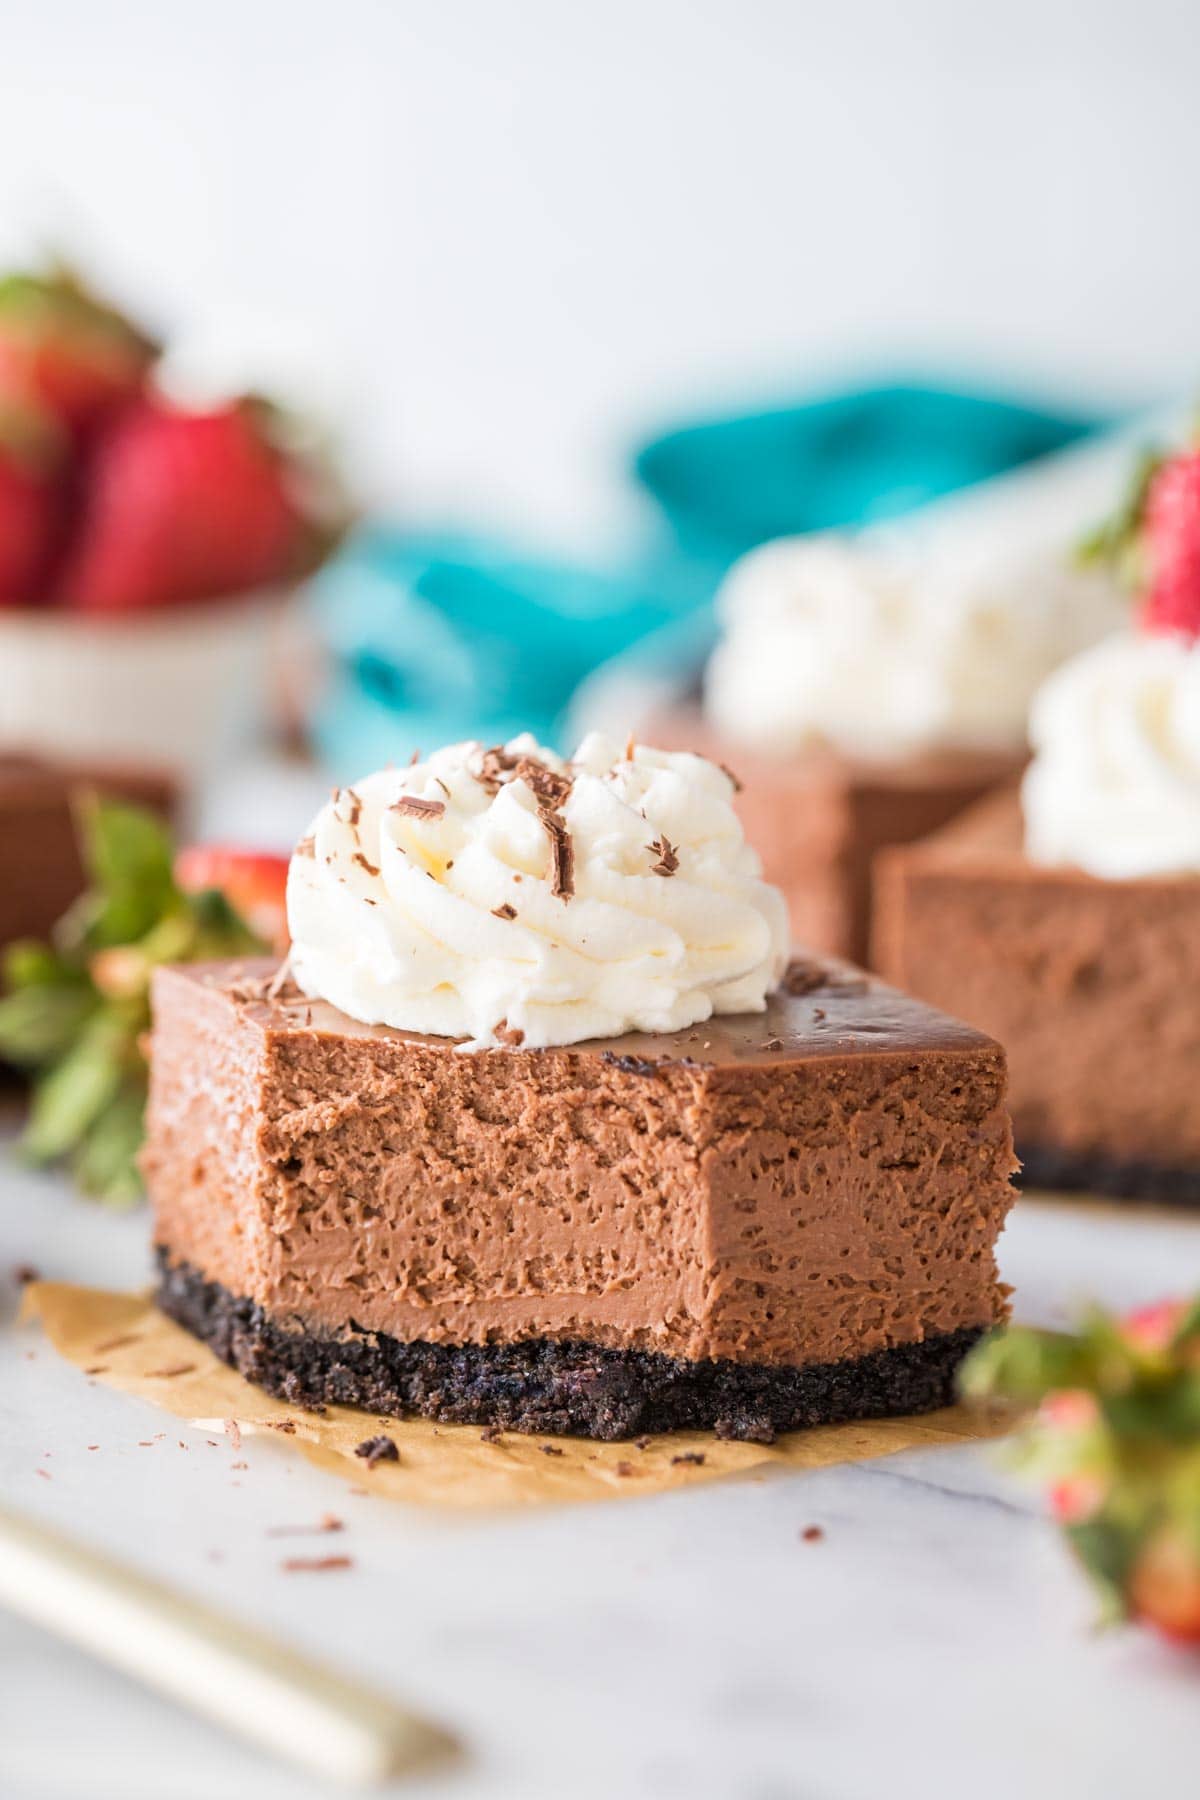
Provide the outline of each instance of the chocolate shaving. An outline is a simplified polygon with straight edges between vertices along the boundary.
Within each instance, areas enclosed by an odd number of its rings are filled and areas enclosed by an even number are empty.
[[[353,1567],[353,1559],[343,1555],[320,1557],[296,1557],[285,1559],[281,1565],[284,1572],[319,1572],[346,1569]]]
[[[513,779],[523,780],[531,789],[542,808],[552,812],[559,809],[570,795],[573,785],[573,777],[558,773],[536,758],[524,756],[516,761],[512,771]]]
[[[294,854],[299,857],[315,859],[315,838],[310,834],[300,839],[295,848]]]
[[[510,903],[504,903],[492,909],[493,916],[503,920],[514,920],[517,916],[515,908]]]
[[[290,951],[284,957],[266,987],[264,993],[264,998],[269,1001],[273,1001],[279,998],[290,977],[291,971],[291,955]]]
[[[379,867],[371,863],[361,851],[356,851],[352,857],[352,861],[359,866],[372,877],[377,877],[380,873]]]
[[[487,1443],[493,1443],[499,1441],[502,1435],[499,1427],[493,1424],[486,1427],[481,1431],[480,1437],[480,1441]]]
[[[795,998],[817,990],[826,985],[828,972],[824,966],[810,959],[794,958],[787,966],[782,979],[781,986],[784,992]]]
[[[266,1535],[273,1538],[322,1534],[344,1530],[344,1522],[334,1515],[327,1513],[314,1525],[284,1525],[267,1528]]]
[[[569,902],[574,893],[574,851],[571,836],[561,818],[556,813],[542,808],[538,814],[540,822],[550,838],[552,872],[551,891],[554,896]]]
[[[704,1464],[706,1459],[705,1453],[699,1452],[685,1452],[671,1456],[671,1465],[689,1465],[700,1466]]]
[[[602,1051],[601,1060],[624,1073],[653,1077],[659,1073],[658,1065],[649,1060],[626,1054],[621,1054],[611,1051]]]
[[[193,1372],[197,1366],[194,1362],[185,1362],[171,1365],[163,1368],[145,1371],[147,1377],[152,1378],[170,1379]]]
[[[493,1034],[498,1042],[514,1048],[523,1045],[525,1034],[522,1029],[509,1026],[506,1018],[499,1021],[495,1027]]]
[[[408,817],[434,819],[442,817],[445,812],[445,802],[436,800],[429,800],[414,796],[405,796],[393,803],[389,810]]]
[[[679,869],[679,860],[676,848],[663,833],[645,848],[659,859],[652,865],[651,873],[664,877],[671,877]]]
[[[801,1537],[804,1542],[812,1543],[822,1541],[825,1535],[823,1528],[814,1524],[806,1527],[801,1533]]]
[[[631,730],[628,735],[624,753],[624,760],[628,762],[633,762],[636,748],[634,733]]]
[[[744,783],[724,762],[718,762],[717,765],[731,783],[734,789],[735,794],[743,791]]]
[[[473,772],[475,778],[492,796],[497,792],[506,774],[511,774],[518,760],[515,754],[508,752],[503,746],[497,745],[482,752],[479,769]]]
[[[350,802],[349,810],[345,821],[352,827],[357,826],[362,810],[362,799],[353,788],[346,788],[345,792]]]
[[[15,1266],[12,1271],[12,1279],[17,1286],[23,1287],[40,1279],[39,1272],[32,1264],[22,1263]]]
[[[355,1456],[364,1459],[370,1469],[380,1462],[400,1462],[399,1451],[393,1439],[387,1435],[381,1434],[358,1443],[354,1451]]]
[[[538,1447],[542,1453],[548,1456],[560,1457],[564,1455],[564,1451],[560,1447],[550,1444],[543,1444]]]
[[[781,1040],[777,1038],[772,1038],[764,1043],[762,1047],[765,1052],[778,1052],[782,1050],[783,1046]]]

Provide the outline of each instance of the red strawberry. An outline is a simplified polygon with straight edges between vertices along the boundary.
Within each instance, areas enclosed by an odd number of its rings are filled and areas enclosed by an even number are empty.
[[[1178,455],[1164,463],[1152,480],[1146,502],[1145,523],[1150,583],[1142,614],[1144,625],[1153,632],[1180,633],[1194,639],[1200,637],[1200,450]]]
[[[183,848],[176,857],[174,868],[176,884],[185,892],[194,894],[209,889],[218,889],[250,928],[281,953],[288,943],[285,896],[289,859],[283,856],[248,851],[233,847],[201,844]]]
[[[103,415],[138,391],[159,349],[125,317],[90,293],[68,270],[58,270],[48,275],[13,274],[0,281],[0,395],[44,406],[75,434],[85,432]]]
[[[1129,1599],[1133,1614],[1175,1641],[1200,1645],[1200,1546],[1181,1529],[1164,1528],[1140,1551],[1129,1582]]]
[[[203,414],[180,411],[158,396],[147,396],[120,413],[96,443],[85,483],[82,521],[60,577],[58,594],[69,604],[92,611],[121,611],[224,596],[278,580],[292,570],[303,538],[303,525],[288,493],[286,465],[260,429],[253,406],[237,402]]]
[[[1181,1300],[1164,1300],[1139,1307],[1121,1318],[1121,1328],[1123,1335],[1140,1349],[1150,1352],[1165,1353],[1170,1347],[1188,1310],[1188,1304]]]
[[[28,604],[42,598],[58,536],[63,506],[57,478],[62,446],[52,424],[23,411],[0,412],[0,607]]]

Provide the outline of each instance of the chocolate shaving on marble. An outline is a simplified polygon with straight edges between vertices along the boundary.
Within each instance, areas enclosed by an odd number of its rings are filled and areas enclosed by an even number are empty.
[[[645,847],[659,859],[652,865],[651,873],[664,877],[669,877],[675,874],[679,867],[679,860],[676,848],[664,834],[660,834],[653,842]]]
[[[389,810],[407,816],[416,818],[433,819],[441,818],[445,813],[445,802],[438,800],[430,800],[406,795],[393,803]]]

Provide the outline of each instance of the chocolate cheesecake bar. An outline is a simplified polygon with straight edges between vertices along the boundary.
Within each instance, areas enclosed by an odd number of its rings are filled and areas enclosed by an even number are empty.
[[[1027,852],[1020,796],[1014,792],[994,797],[923,843],[886,853],[879,863],[874,961],[889,979],[995,1034],[1007,1048],[1011,1078],[1010,1102],[1025,1184],[1200,1206],[1200,875],[1184,872],[1105,879],[1072,865],[1035,863]]]
[[[174,784],[164,776],[109,767],[61,763],[14,753],[0,754],[0,946],[22,937],[45,937],[82,890],[85,883],[73,811],[74,800],[81,792],[98,791],[167,814],[175,802]]]
[[[784,756],[768,756],[725,741],[707,722],[698,706],[658,714],[647,726],[647,736],[668,747],[688,748],[732,769],[741,784],[736,804],[747,838],[761,856],[765,879],[779,887],[786,898],[794,938],[816,950],[869,964],[872,926],[872,868],[879,850],[919,840],[942,827],[994,789],[1017,778],[1025,761],[1024,752],[934,748],[889,759],[854,757],[827,745]]]
[[[733,1013],[682,1028],[529,1049],[514,1040],[466,1053],[449,1038],[358,1022],[260,965],[173,968],[157,972],[145,1180],[153,1206],[161,1307],[251,1380],[297,1404],[348,1403],[385,1413],[611,1439],[685,1427],[758,1440],[801,1426],[931,1409],[949,1401],[962,1354],[1007,1311],[993,1250],[1012,1196],[1004,1053],[994,1041],[836,962],[795,960],[762,1012]]]

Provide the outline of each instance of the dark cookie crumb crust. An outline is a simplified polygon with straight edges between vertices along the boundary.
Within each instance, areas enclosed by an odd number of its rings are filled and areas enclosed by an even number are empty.
[[[1171,1167],[1144,1160],[1117,1161],[1100,1153],[1082,1154],[1050,1146],[1018,1144],[1017,1151],[1022,1167],[1018,1180],[1021,1187],[1084,1193],[1120,1199],[1186,1207],[1200,1207],[1200,1168]]]
[[[162,1310],[253,1383],[299,1407],[331,1402],[395,1416],[415,1414],[433,1419],[527,1432],[613,1440],[683,1429],[710,1429],[725,1438],[768,1442],[781,1432],[818,1425],[930,1411],[953,1401],[956,1369],[982,1330],[969,1327],[836,1364],[792,1368],[677,1359],[658,1353],[544,1339],[494,1346],[405,1343],[378,1332],[325,1339],[278,1322],[254,1302],[234,1295],[160,1247],[157,1301]]]

